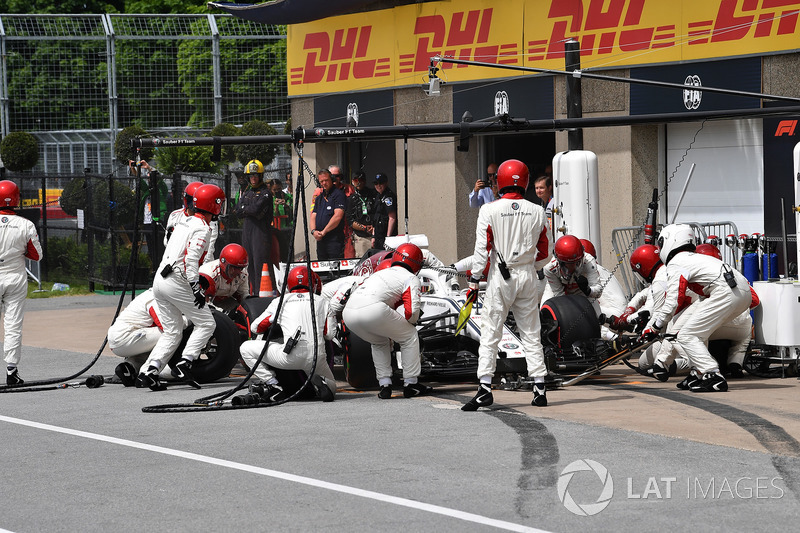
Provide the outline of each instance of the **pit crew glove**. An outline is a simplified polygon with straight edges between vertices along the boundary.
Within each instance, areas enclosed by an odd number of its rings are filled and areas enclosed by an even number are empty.
[[[648,342],[655,339],[661,331],[662,325],[655,323],[646,327],[639,338],[640,342]]]
[[[620,330],[626,328],[628,325],[628,319],[630,315],[636,311],[633,307],[627,307],[621,315],[617,317],[613,324],[613,329]]]
[[[199,309],[203,308],[206,304],[205,295],[205,291],[200,282],[197,281],[190,283],[190,284],[194,297],[194,305]]]
[[[479,285],[480,279],[473,276],[469,278],[468,288],[471,289],[477,290],[479,289]]]
[[[578,276],[576,280],[578,287],[587,297],[590,296],[591,292],[589,285],[588,279],[584,276]]]

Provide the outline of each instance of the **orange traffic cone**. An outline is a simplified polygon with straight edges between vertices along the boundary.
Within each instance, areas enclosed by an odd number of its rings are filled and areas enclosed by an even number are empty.
[[[276,295],[270,275],[269,264],[267,263],[263,263],[260,284],[259,297],[277,296]]]

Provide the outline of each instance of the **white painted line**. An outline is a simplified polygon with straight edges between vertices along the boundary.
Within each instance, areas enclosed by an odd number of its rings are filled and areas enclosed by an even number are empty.
[[[196,461],[306,485],[428,512],[509,531],[532,533],[547,533],[546,531],[458,510],[361,489],[273,470],[173,449],[87,432],[0,415],[0,421],[94,440]]]

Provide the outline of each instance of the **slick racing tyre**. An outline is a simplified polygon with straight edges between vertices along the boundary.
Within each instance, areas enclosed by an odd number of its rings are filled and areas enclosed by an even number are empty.
[[[371,353],[371,344],[358,337],[354,332],[348,330],[346,333],[346,338],[344,359],[345,377],[347,381],[353,388],[362,390],[371,389],[376,389],[378,385]]]
[[[574,342],[600,337],[600,328],[597,315],[591,303],[587,298],[577,295],[566,295],[552,298],[543,303],[540,311],[542,342],[545,347],[550,346],[565,353],[572,351],[572,346]]]
[[[212,313],[216,324],[214,333],[192,366],[192,372],[197,382],[202,383],[209,383],[227,377],[238,360],[240,356],[239,348],[240,344],[240,338],[237,327],[228,316],[213,309]],[[179,360],[193,327],[192,325],[184,331],[181,343],[168,364],[174,366]]]

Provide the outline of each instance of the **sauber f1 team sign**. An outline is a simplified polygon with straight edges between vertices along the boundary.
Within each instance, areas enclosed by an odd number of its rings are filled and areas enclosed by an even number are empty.
[[[564,70],[564,41],[572,37],[580,41],[582,68],[610,68],[789,51],[800,49],[799,0],[506,0],[459,0],[408,5],[391,9],[334,17],[288,27],[288,90],[290,96],[344,92],[416,85],[425,82],[431,56],[440,55],[468,60]],[[438,76],[451,82],[513,76],[513,71],[504,71],[501,77],[495,68],[444,64]]]

